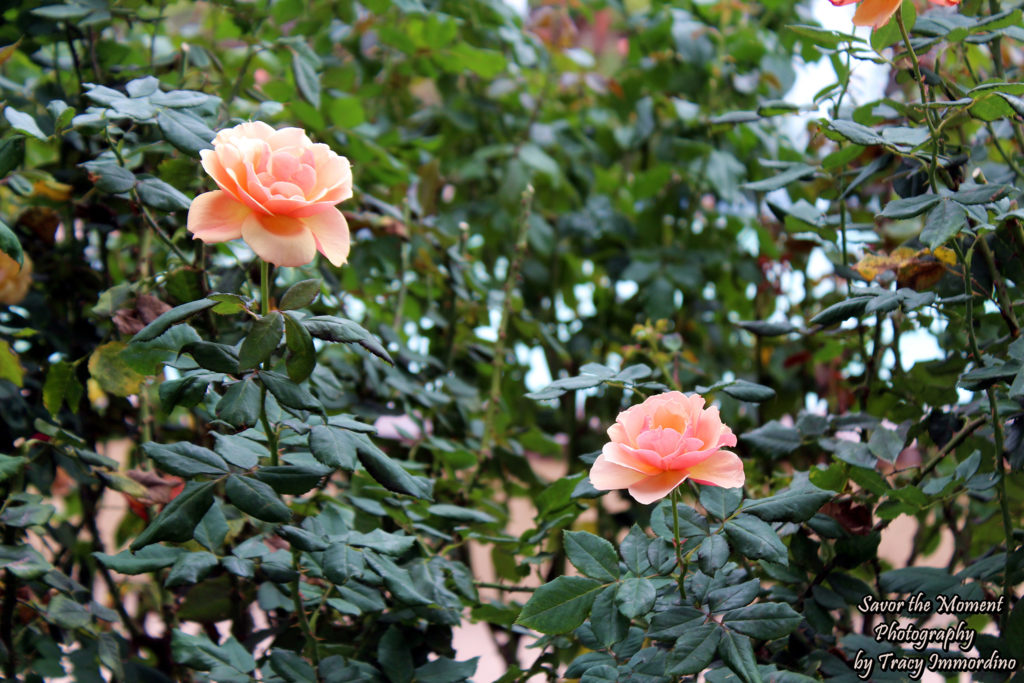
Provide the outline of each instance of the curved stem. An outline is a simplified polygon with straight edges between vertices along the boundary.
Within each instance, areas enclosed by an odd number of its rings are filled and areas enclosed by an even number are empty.
[[[674,545],[679,572],[678,585],[681,599],[685,599],[684,583],[685,575],[685,567],[681,551],[681,540],[679,530],[679,522],[678,511],[679,495],[678,488],[672,490],[671,495],[671,502],[673,522]]]
[[[928,92],[922,76],[919,59],[912,45],[909,34],[902,17],[902,9],[898,9],[895,14],[897,24],[912,63],[914,76],[920,90],[921,100],[924,107],[923,114],[931,135],[932,151],[932,156],[929,168],[929,182],[933,192],[937,192],[936,174],[937,166],[938,148],[940,140],[930,109],[926,106],[929,101]]]
[[[271,457],[271,465],[276,467],[279,463],[279,458],[276,432],[272,429],[267,418],[266,405],[267,390],[266,385],[261,382],[260,421],[266,435],[268,447]],[[269,298],[269,263],[261,259],[260,266],[260,287],[261,313],[264,317],[270,313]],[[269,370],[272,362],[268,358],[263,365],[263,370]]]

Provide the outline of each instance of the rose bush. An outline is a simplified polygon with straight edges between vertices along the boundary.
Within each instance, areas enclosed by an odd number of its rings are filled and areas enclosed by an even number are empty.
[[[279,266],[300,266],[309,263],[318,251],[337,267],[347,262],[350,246],[350,235],[345,216],[334,206],[352,196],[352,176],[349,161],[333,152],[327,145],[313,143],[302,129],[291,127],[276,130],[261,121],[251,121],[219,132],[213,141],[213,149],[200,151],[203,167],[221,189],[198,195],[190,205],[187,221],[189,233],[208,244],[242,238],[261,259]]]

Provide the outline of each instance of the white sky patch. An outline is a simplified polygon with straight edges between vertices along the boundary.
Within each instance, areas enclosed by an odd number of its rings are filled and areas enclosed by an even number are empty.
[[[535,392],[548,386],[552,382],[552,378],[545,354],[539,346],[531,348],[522,343],[517,343],[515,349],[517,359],[520,364],[529,368],[524,379],[525,385],[528,391]]]
[[[615,288],[617,301],[621,303],[633,297],[639,291],[639,286],[635,281],[629,280],[620,280],[616,282]]]

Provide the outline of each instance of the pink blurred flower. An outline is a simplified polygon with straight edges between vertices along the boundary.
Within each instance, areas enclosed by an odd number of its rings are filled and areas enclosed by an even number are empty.
[[[401,415],[382,415],[374,422],[374,426],[377,430],[377,436],[381,438],[399,440],[406,442],[412,442],[417,441],[423,437],[424,433],[429,434],[432,430],[432,426],[429,420],[425,421],[422,428],[419,422],[407,414]]]
[[[311,262],[319,250],[335,267],[344,264],[351,248],[347,221],[335,205],[352,196],[352,176],[349,161],[333,152],[327,145],[313,143],[301,128],[276,129],[258,120],[220,131],[213,141],[214,149],[200,152],[203,167],[221,189],[197,195],[188,211],[187,229],[207,244],[243,238],[261,259],[279,266],[300,266]]]
[[[642,504],[650,504],[666,496],[688,478],[702,484],[733,488],[743,486],[745,479],[742,462],[736,454],[720,449],[737,445],[737,439],[729,427],[723,424],[717,407],[704,408],[705,399],[698,395],[687,395],[674,391],[651,397],[621,413],[607,432],[612,441],[607,443],[590,470],[590,481],[596,489],[605,490],[627,488],[632,497]]]

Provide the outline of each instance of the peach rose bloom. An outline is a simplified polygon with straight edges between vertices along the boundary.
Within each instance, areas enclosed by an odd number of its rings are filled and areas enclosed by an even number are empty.
[[[705,399],[698,395],[687,395],[674,391],[651,397],[621,413],[607,432],[612,441],[607,443],[593,465],[589,476],[593,487],[602,490],[627,488],[632,497],[642,504],[650,504],[666,496],[687,479],[703,484],[731,488],[743,486],[745,479],[742,462],[736,454],[720,449],[737,445],[737,440],[730,428],[722,423],[717,407],[704,408]]]
[[[23,254],[23,263],[20,267],[17,262],[4,252],[0,251],[0,303],[10,305],[17,305],[24,299],[30,286],[33,266],[31,261],[27,254]]]
[[[327,145],[313,143],[301,128],[276,129],[257,120],[220,131],[213,141],[214,149],[200,151],[202,166],[221,189],[198,195],[191,204],[187,219],[187,230],[207,244],[242,238],[261,259],[279,266],[300,266],[311,262],[319,250],[335,267],[345,264],[350,248],[350,236],[347,221],[335,205],[352,196],[352,176],[349,161],[333,152]]]
[[[886,24],[901,5],[901,0],[863,0],[858,6],[853,18],[853,24],[859,26],[870,26],[877,29]],[[930,0],[935,4],[946,6],[954,6],[959,4],[959,0]],[[829,0],[835,6],[843,6],[859,0]]]

